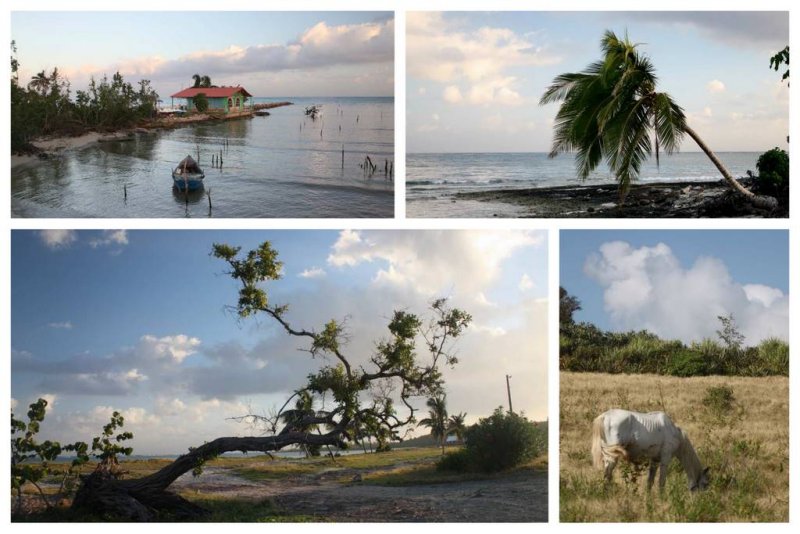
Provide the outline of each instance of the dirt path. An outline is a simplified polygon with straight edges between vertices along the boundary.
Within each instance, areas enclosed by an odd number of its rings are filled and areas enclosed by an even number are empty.
[[[337,481],[352,474],[347,470],[334,470],[313,475],[254,482],[237,476],[229,470],[209,467],[200,478],[183,476],[171,486],[191,499],[192,494],[259,499],[271,498],[276,505],[292,513],[319,516],[321,520],[354,522],[417,521],[456,522],[547,522],[547,473],[524,471],[496,479],[451,483],[394,487],[362,484],[358,482],[343,484]]]

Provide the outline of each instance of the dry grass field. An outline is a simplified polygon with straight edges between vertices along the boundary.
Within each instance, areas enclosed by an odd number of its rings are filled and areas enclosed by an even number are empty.
[[[788,522],[789,470],[789,386],[787,377],[699,377],[681,378],[656,375],[636,375],[562,372],[560,387],[560,519],[565,522],[708,522],[717,521],[740,522]],[[662,410],[668,413],[675,423],[687,432],[703,463],[711,468],[711,486],[707,491],[693,494],[688,490],[686,478],[677,460],[673,460],[664,494],[660,496],[656,486],[650,496],[646,490],[647,468],[641,469],[619,462],[610,486],[604,483],[601,471],[592,468],[590,454],[591,421],[599,414],[610,408],[621,408],[644,412]]]

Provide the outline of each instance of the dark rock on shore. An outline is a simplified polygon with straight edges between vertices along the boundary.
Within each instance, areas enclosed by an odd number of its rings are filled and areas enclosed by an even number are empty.
[[[782,204],[776,210],[768,211],[756,208],[730,189],[724,179],[717,182],[690,182],[641,184],[632,186],[624,202],[620,202],[617,187],[613,184],[581,186],[567,186],[514,190],[501,190],[457,193],[454,198],[491,202],[503,202],[523,208],[520,217],[549,218],[719,218],[736,217],[777,218],[788,217],[788,204]],[[750,178],[740,180],[744,186],[750,188],[753,184]]]

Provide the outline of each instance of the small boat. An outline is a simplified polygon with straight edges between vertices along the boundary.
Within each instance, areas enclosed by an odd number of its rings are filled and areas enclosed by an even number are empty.
[[[270,116],[270,112],[265,109],[257,109],[259,110],[255,110],[254,113],[257,116]]]
[[[188,190],[190,191],[200,189],[203,185],[204,173],[197,163],[191,156],[187,155],[178,165],[172,173],[175,187],[180,190]]]

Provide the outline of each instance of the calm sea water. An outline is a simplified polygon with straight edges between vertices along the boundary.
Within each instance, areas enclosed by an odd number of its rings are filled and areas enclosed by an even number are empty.
[[[452,195],[458,192],[515,189],[588,184],[616,183],[614,178],[605,167],[599,168],[584,183],[577,179],[573,155],[564,155],[549,159],[545,153],[485,153],[481,154],[408,154],[406,160],[406,182],[407,214],[413,217],[463,215],[464,207],[462,201],[452,202]],[[639,183],[691,181],[719,181],[722,177],[704,153],[685,152],[661,157],[660,165],[656,166],[655,159],[648,160],[643,167]],[[754,170],[759,153],[735,152],[717,154],[723,162],[735,176],[744,176],[747,170]]]
[[[383,175],[384,161],[394,162],[394,98],[256,98],[255,102],[290,101],[295,105],[270,109],[271,116],[198,125],[139,134],[131,141],[98,143],[51,160],[18,166],[11,171],[12,212],[17,217],[210,217],[224,218],[299,217],[392,217],[394,213],[393,181]],[[184,195],[173,190],[171,171],[187,153],[195,157],[199,146],[200,163],[206,173],[205,190],[211,191],[212,213],[203,191],[189,195],[188,204]],[[368,178],[359,166],[367,156],[378,163],[380,171]],[[322,104],[322,115],[313,121],[304,115],[304,106]],[[223,149],[221,169],[211,167],[211,155]],[[342,169],[342,147],[346,154]],[[127,183],[127,200],[123,192]]]

